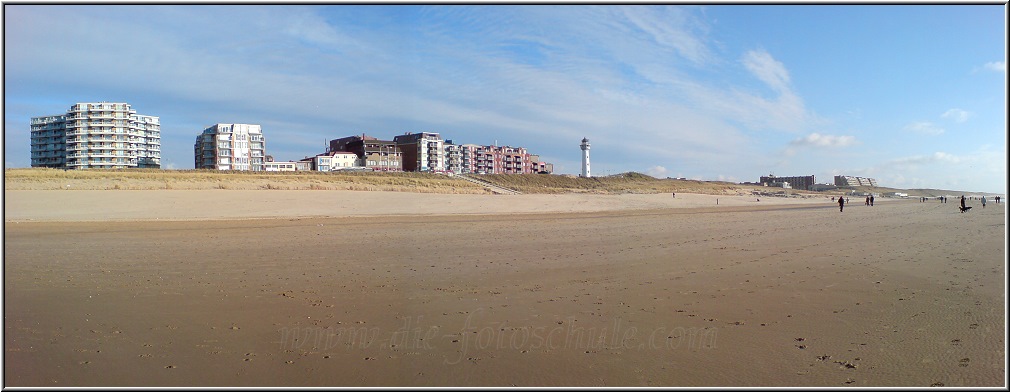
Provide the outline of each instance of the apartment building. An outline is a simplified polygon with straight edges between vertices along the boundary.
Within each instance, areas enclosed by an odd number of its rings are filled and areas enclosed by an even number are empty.
[[[445,170],[452,173],[460,174],[465,173],[463,169],[462,146],[454,144],[452,140],[446,140],[444,144],[445,166]]]
[[[530,165],[533,173],[544,174],[552,174],[554,169],[552,163],[542,161],[539,155],[534,155],[530,154]]]
[[[531,156],[526,149],[522,147],[500,146],[478,146],[475,150],[476,164],[476,173],[483,174],[515,174],[534,173],[531,162]]]
[[[250,171],[263,171],[265,160],[265,139],[260,125],[248,124],[222,124],[218,123],[205,129],[197,138],[194,146],[195,162],[195,168],[204,169]]]
[[[159,117],[137,114],[128,103],[97,102],[93,103],[75,103],[65,114],[31,117],[31,166],[71,169],[104,168],[108,169],[131,168],[160,168],[161,142]]]
[[[420,133],[406,133],[403,135],[395,136],[393,140],[400,149],[403,155],[403,171],[438,172],[445,171],[445,161],[444,142],[438,133],[422,132]]]
[[[849,176],[836,175],[834,178],[834,182],[836,186],[867,186],[876,187],[877,183],[876,179],[872,178]]]
[[[391,170],[449,172],[459,174],[498,174],[553,173],[553,164],[540,161],[539,156],[532,155],[523,147],[500,146],[494,145],[485,146],[474,144],[457,144],[450,140],[444,140],[436,133],[421,132],[423,133],[408,133],[394,137],[392,141],[384,141],[364,134],[335,139],[329,142],[328,152],[343,151],[356,153],[362,161],[359,165],[380,170]]]
[[[523,147],[500,146],[483,146],[472,144],[457,145],[448,140],[445,145],[446,163],[446,170],[458,174],[476,173],[481,174],[514,174],[537,173],[553,173],[553,164],[541,161],[539,156],[531,154]]]

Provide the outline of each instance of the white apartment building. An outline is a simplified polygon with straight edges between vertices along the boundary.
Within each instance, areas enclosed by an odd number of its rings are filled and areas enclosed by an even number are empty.
[[[160,168],[160,124],[159,117],[138,114],[126,103],[97,102],[93,103],[77,103],[65,114],[36,117],[31,117],[31,166],[73,169],[100,168],[112,169],[125,168]]]
[[[464,171],[463,160],[463,153],[464,149],[462,146],[454,144],[451,140],[446,140],[444,144],[445,170],[452,173],[458,174],[469,173]]]
[[[260,125],[248,124],[216,124],[209,127],[197,136],[194,148],[196,169],[234,170],[243,171],[263,171],[265,160],[265,140]]]

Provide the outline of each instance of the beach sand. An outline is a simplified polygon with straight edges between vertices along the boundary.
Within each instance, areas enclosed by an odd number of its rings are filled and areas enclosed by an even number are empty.
[[[831,200],[698,195],[455,195],[336,191],[165,190],[161,191],[5,191],[4,280],[5,386],[719,386],[1006,387],[1006,217],[1003,203],[958,213],[956,204],[883,199],[870,208],[855,198],[841,213]]]

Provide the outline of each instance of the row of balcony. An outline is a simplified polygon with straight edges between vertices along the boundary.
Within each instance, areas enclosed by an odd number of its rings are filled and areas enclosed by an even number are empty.
[[[65,139],[67,143],[82,142],[127,142],[134,143],[147,144],[146,138],[134,136],[126,137],[122,135],[118,135],[120,136],[109,138],[111,137],[81,137],[79,136]]]
[[[90,147],[90,148],[82,146],[81,148],[73,147],[66,149],[66,154],[99,154],[105,151],[116,151],[121,153],[121,155],[131,155],[152,156],[160,154],[160,149],[131,148],[129,149],[105,147]]]

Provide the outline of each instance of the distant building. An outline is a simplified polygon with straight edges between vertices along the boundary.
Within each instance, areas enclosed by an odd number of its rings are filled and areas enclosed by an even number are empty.
[[[160,124],[159,117],[137,114],[128,103],[75,103],[65,114],[31,117],[31,166],[71,169],[104,168],[160,168]]]
[[[478,172],[482,171],[486,174],[518,174],[533,173],[530,161],[530,155],[525,148],[521,147],[501,146],[479,146],[476,150],[477,164]]]
[[[194,146],[195,162],[195,169],[235,170],[242,171],[263,171],[265,160],[265,140],[260,126],[252,124],[216,124],[205,129],[197,138]]]
[[[445,166],[445,170],[449,172],[459,174],[471,172],[469,171],[464,171],[463,158],[463,153],[464,147],[460,145],[454,144],[452,140],[446,140],[444,144]]]
[[[394,141],[382,140],[363,134],[331,140],[329,144],[328,152],[350,152],[355,154],[358,160],[355,166],[364,167],[379,171],[403,171],[403,155],[400,148]]]
[[[813,184],[815,185],[811,186],[810,190],[815,191],[824,191],[837,189],[837,186],[830,184]]]
[[[760,177],[760,182],[766,186],[782,186],[774,184],[781,183],[787,183],[790,188],[804,190],[810,190],[815,183],[815,178],[813,175],[809,176],[778,177],[770,174],[769,176],[764,176]]]
[[[876,179],[862,177],[848,176],[836,175],[834,178],[834,182],[836,186],[846,186],[850,187],[861,186],[866,186],[877,187],[877,183]]]
[[[542,161],[538,155],[530,155],[530,162],[531,168],[534,173],[545,174],[552,174],[554,169],[552,163]]]
[[[362,134],[329,141],[328,153],[339,151],[356,153],[360,160],[358,165],[381,170],[423,171],[430,172],[449,172],[459,174],[510,174],[533,173],[553,173],[553,164],[540,161],[538,156],[532,155],[523,147],[468,144],[457,144],[450,140],[444,140],[436,133],[421,132],[423,133],[409,133],[394,137],[393,141],[385,141]]]
[[[492,145],[484,146],[472,144],[465,144],[458,147],[460,158],[460,173],[493,174],[521,174],[536,173],[538,168],[552,172],[553,165],[541,161],[535,168],[532,155],[523,147],[499,146]],[[447,148],[447,150],[454,150],[457,148]]]
[[[422,132],[418,133],[407,133],[403,135],[395,136],[393,140],[402,153],[403,165],[403,171],[426,172],[440,172],[445,171],[445,159],[444,142],[438,133]]]
[[[357,155],[352,152],[333,151],[317,155],[316,156],[304,159],[310,162],[311,166],[311,170],[318,171],[334,171],[346,169],[358,166],[359,160]]]
[[[296,171],[298,166],[296,162],[292,161],[284,162],[276,162],[272,160],[264,163],[264,171]]]

